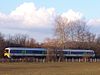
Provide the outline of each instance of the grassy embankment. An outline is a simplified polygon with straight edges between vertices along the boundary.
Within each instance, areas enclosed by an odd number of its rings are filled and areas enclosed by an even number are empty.
[[[99,61],[98,63],[76,63],[78,62],[73,63],[69,62],[70,63],[65,62],[63,63],[0,63],[0,75],[100,75],[100,65]]]

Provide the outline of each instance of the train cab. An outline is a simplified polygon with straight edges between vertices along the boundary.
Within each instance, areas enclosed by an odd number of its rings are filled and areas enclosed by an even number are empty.
[[[6,57],[10,58],[10,53],[9,49],[5,48],[4,53],[4,57]]]

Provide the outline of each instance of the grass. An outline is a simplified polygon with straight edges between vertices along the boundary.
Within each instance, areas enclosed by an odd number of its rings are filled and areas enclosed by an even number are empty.
[[[80,63],[74,62],[76,63],[72,62],[72,63],[70,62],[66,63],[68,62],[65,62],[61,63],[0,63],[0,75],[99,75],[100,73],[100,65],[99,61],[98,63]]]

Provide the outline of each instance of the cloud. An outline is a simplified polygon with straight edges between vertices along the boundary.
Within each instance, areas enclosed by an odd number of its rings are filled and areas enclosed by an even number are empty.
[[[80,12],[75,11],[71,9],[66,12],[64,12],[60,15],[63,17],[67,18],[68,20],[68,22],[75,21],[79,20],[86,23],[86,24],[90,29],[91,32],[98,35],[99,33],[100,35],[100,18],[95,19],[93,18],[92,18],[88,20],[86,19],[84,15]]]
[[[53,19],[55,13],[55,9],[53,8],[47,8],[47,9],[44,7],[38,8],[40,9],[36,8],[37,7],[33,4],[35,3],[24,3],[18,7],[13,11],[10,13],[10,15],[13,19],[18,20],[20,20],[22,22],[22,26],[23,25],[30,28],[31,27],[49,27],[47,26],[52,24],[50,23],[54,20]]]
[[[87,23],[88,25],[93,26],[100,26],[100,19],[90,19]]]
[[[32,36],[33,34],[33,37],[36,36],[35,38],[41,38],[40,37],[40,32],[42,36],[41,37],[42,38],[44,38],[52,34],[52,24],[54,20],[55,14],[56,16],[55,9],[53,8],[47,8],[43,7],[37,8],[34,4],[33,2],[28,2],[30,3],[24,3],[19,6],[14,10],[10,13],[9,14],[1,13],[0,14],[0,28],[3,33],[8,33],[12,34],[13,31],[13,34],[18,33],[23,33],[28,34]],[[37,32],[37,37],[36,35]],[[40,39],[36,39],[38,40]]]
[[[72,21],[80,20],[84,18],[83,14],[79,12],[74,11],[71,9],[69,10],[68,11],[61,14],[62,17],[66,17],[70,23],[71,20]]]
[[[100,34],[100,19],[98,18],[96,19],[91,19],[87,21],[87,24],[90,28],[91,32],[92,32],[98,35]]]
[[[84,18],[86,17],[80,12],[75,11],[71,9],[66,12],[64,12],[60,15],[63,17],[67,18],[69,23],[71,21],[75,21],[79,20],[83,22],[86,22],[86,25],[89,26],[91,32],[92,32],[98,35],[99,33],[100,35],[100,28],[99,30],[100,26],[100,18],[96,19],[92,18],[88,20]]]
[[[56,16],[60,14],[56,13],[56,12],[55,8],[47,8],[43,7],[37,8],[33,2],[27,2],[29,3],[24,3],[19,6],[14,10],[11,13],[7,14],[0,12],[0,29],[1,29],[0,31],[7,33],[26,33],[36,38],[36,40],[39,40],[40,39],[40,35],[42,39],[48,37],[52,36],[53,34],[53,23]],[[84,15],[80,12],[75,11],[71,9],[67,11],[62,13],[61,15],[62,17],[66,17],[70,23],[71,20],[72,21],[80,20],[84,20]],[[92,19],[88,21],[87,20],[87,24],[91,25],[91,26],[95,25],[99,25],[100,27],[100,19]]]
[[[53,18],[55,14],[55,9],[53,8],[48,8],[42,7],[38,9],[34,4],[35,3],[30,3],[32,2],[28,3],[24,3],[19,6],[9,14],[8,15],[1,13],[0,14],[0,24],[2,27],[6,27],[11,28],[9,27],[13,28],[11,27],[18,28],[35,28],[35,27],[37,28],[40,27],[38,28],[43,27],[43,28],[46,27],[51,26],[51,24],[54,18]]]

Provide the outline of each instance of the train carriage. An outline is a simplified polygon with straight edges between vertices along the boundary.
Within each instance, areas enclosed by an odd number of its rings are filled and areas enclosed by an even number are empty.
[[[22,48],[12,47],[8,47],[10,48],[5,48],[4,52],[4,56],[7,56],[8,58],[19,57],[38,57],[42,58],[46,57],[47,53],[47,49],[43,48]],[[94,57],[95,56],[95,52],[92,50],[88,50],[74,49],[64,49],[63,51],[64,57],[87,57],[85,56],[90,57]],[[59,53],[58,56],[56,57],[59,57]]]
[[[90,57],[94,57],[95,56],[95,52],[93,50],[89,50],[77,49],[66,49],[64,50],[63,50],[65,58],[66,57],[87,57],[85,56]]]
[[[15,57],[45,57],[46,55],[46,49],[42,48],[19,48],[12,47],[8,48],[5,48],[5,49],[4,53],[5,51],[4,56],[7,56],[8,58]]]

